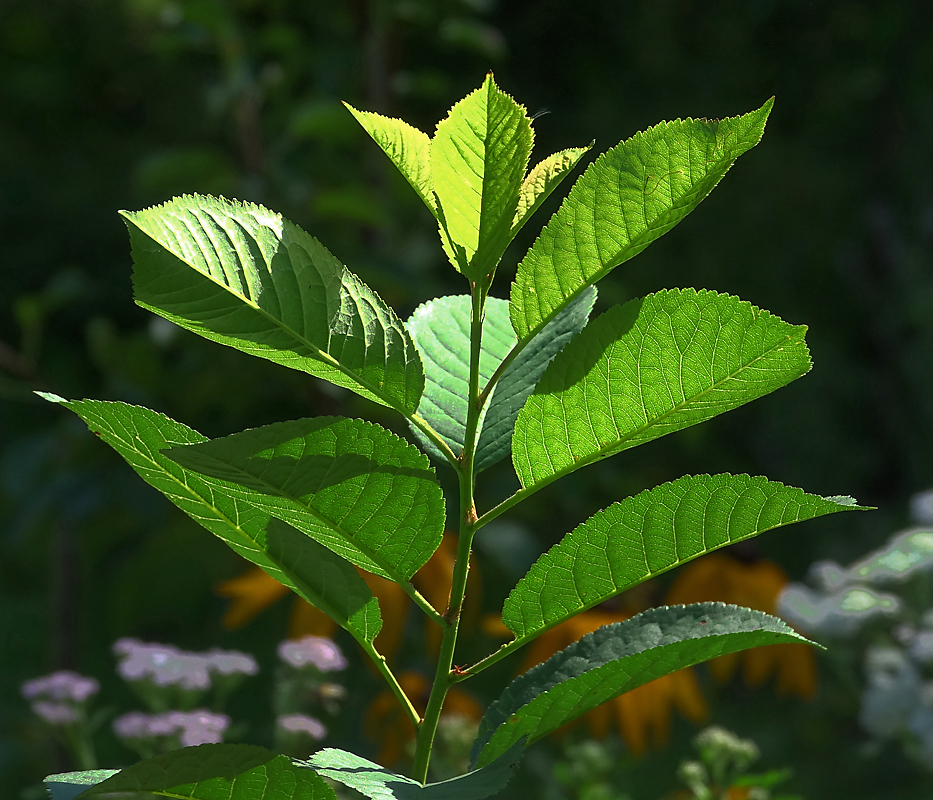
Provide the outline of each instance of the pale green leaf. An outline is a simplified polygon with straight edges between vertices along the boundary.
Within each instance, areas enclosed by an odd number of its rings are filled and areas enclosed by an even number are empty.
[[[576,528],[540,558],[510,593],[504,604],[502,620],[517,638],[531,637],[642,582],[697,557],[781,526],[845,510],[865,510],[862,506],[810,494],[761,477],[723,474],[685,477],[642,492],[602,510]]]
[[[187,469],[230,483],[230,495],[306,532],[327,547],[363,569],[377,564],[378,572],[398,583],[405,582],[425,563],[441,542],[445,519],[443,494],[426,456],[415,447],[382,427],[363,420],[334,417],[318,417],[277,423],[201,443],[164,451],[164,455]]]
[[[431,147],[430,138],[423,132],[399,119],[386,117],[372,112],[360,111],[344,103],[347,108],[398,169],[432,213],[437,216],[437,203],[434,196],[431,172]]]
[[[553,154],[539,163],[529,171],[523,182],[511,232],[512,238],[540,206],[570,173],[581,159],[593,146],[593,142],[586,147],[566,149]]]
[[[597,281],[615,267],[634,256],[674,226],[704,199],[730,168],[735,159],[760,141],[772,103],[771,99],[758,110],[739,117],[718,120],[679,120],[659,124],[610,149],[587,168],[520,264],[511,291],[511,321],[520,341],[530,338],[585,287]]]
[[[481,723],[471,754],[473,763],[483,767],[524,736],[530,743],[609,700],[660,677],[718,656],[757,646],[808,641],[779,620],[762,612],[719,603],[701,603],[692,605],[650,609],[626,621],[601,627],[515,679],[489,708]]]
[[[93,786],[118,773],[120,770],[112,770],[97,769],[84,771],[47,775],[43,780],[48,792],[49,800],[74,800],[91,786]]]
[[[704,290],[665,290],[611,309],[592,321],[551,363],[517,418],[512,445],[513,464],[524,488],[553,479],[585,465],[672,432],[697,424],[762,396],[805,374],[811,366],[804,338],[806,326],[794,326],[735,297]]]
[[[42,394],[46,399],[66,406],[87,423],[91,431],[114,448],[145,481],[161,492],[173,503],[242,556],[330,616],[359,639],[371,642],[379,632],[382,622],[378,603],[358,573],[341,557],[320,545],[307,535],[273,519],[269,512],[245,501],[240,487],[186,469],[164,455],[169,448],[208,441],[201,434],[154,411],[122,403],[87,400],[68,401],[54,395]],[[373,571],[380,569],[374,564],[368,564]]]
[[[423,389],[423,371],[415,348],[398,317],[375,293],[335,259],[316,239],[275,213],[257,205],[204,196],[186,196],[140,212],[122,212],[129,229],[133,251],[135,299],[141,306],[207,338],[321,378],[408,414],[416,409]]]
[[[295,764],[285,755],[277,755],[262,747],[238,744],[202,744],[150,758],[125,769],[86,791],[84,796],[122,792],[143,792],[187,800],[335,800],[335,793],[320,776]]]
[[[421,305],[406,323],[413,339],[420,351],[425,371],[425,389],[418,412],[441,436],[457,456],[463,451],[465,437],[469,382],[471,299],[466,295],[439,298]],[[563,310],[542,333],[526,346],[505,370],[484,407],[478,428],[479,434],[475,463],[477,471],[483,470],[508,455],[516,416],[549,362],[586,323],[596,295],[594,287]],[[485,385],[516,343],[508,315],[508,302],[487,297],[479,369],[481,387]],[[412,430],[424,450],[439,460],[446,462],[440,450],[413,424]]]
[[[511,779],[518,768],[524,753],[524,741],[518,740],[499,756],[485,767],[443,782],[423,785],[414,780],[394,773],[370,761],[347,751],[328,748],[315,753],[307,763],[321,775],[354,789],[372,800],[482,800],[499,792]]]
[[[455,267],[471,280],[481,280],[494,271],[511,238],[511,231],[533,142],[533,132],[525,109],[498,88],[490,73],[481,87],[456,104],[438,127],[431,145],[431,169],[438,206],[438,217],[442,241]]]

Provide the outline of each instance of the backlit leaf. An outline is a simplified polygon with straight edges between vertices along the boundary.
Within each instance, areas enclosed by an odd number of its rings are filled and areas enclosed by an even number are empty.
[[[553,154],[539,163],[529,171],[523,182],[511,232],[513,237],[547,198],[569,174],[584,155],[592,148],[594,143],[586,147],[566,149]]]
[[[490,73],[481,87],[456,104],[439,124],[431,146],[431,169],[438,206],[438,217],[442,241],[454,266],[472,280],[480,280],[493,271],[511,239],[511,231],[533,142],[533,132],[525,109],[498,88]]]
[[[701,603],[692,605],[650,609],[628,620],[601,627],[515,679],[489,708],[481,723],[471,754],[472,763],[481,766],[490,762],[523,736],[530,743],[609,700],[658,678],[717,656],[763,645],[809,641],[796,633],[782,621],[761,612],[720,603]]]
[[[611,309],[592,321],[550,364],[517,419],[512,444],[513,465],[524,488],[552,480],[585,465],[672,432],[697,424],[762,396],[805,374],[811,366],[804,338],[806,326],[795,326],[734,297],[704,290],[665,290]]]
[[[673,227],[709,194],[738,157],[760,141],[772,104],[771,99],[758,110],[739,117],[720,120],[690,119],[661,123],[626,140],[602,155],[587,168],[520,264],[511,291],[511,321],[520,341],[530,338],[582,290],[642,250]]]
[[[423,132],[399,119],[386,117],[372,112],[359,111],[345,103],[346,107],[386,154],[406,179],[432,213],[437,216],[437,205],[433,190],[433,182],[431,174],[431,149],[430,138]]]
[[[363,580],[350,564],[303,533],[273,518],[269,512],[243,499],[241,487],[186,469],[165,455],[167,449],[208,441],[201,434],[154,411],[121,403],[89,400],[68,401],[54,395],[42,394],[46,399],[66,406],[84,420],[92,431],[116,450],[145,481],[161,492],[173,503],[238,553],[313,605],[324,611],[359,639],[371,642],[381,629],[382,622],[378,603]]]
[[[519,638],[529,637],[642,582],[694,558],[777,527],[845,510],[865,510],[849,498],[824,498],[759,477],[725,474],[688,476],[642,492],[602,510],[576,528],[540,558],[510,593],[503,607],[503,622]]]
[[[275,213],[257,205],[204,196],[187,196],[138,212],[122,212],[129,229],[133,252],[135,297],[138,304],[201,336],[329,381],[408,414],[416,409],[423,387],[423,371],[415,348],[398,317],[375,293],[335,259],[316,239]]]
[[[318,417],[276,423],[202,443],[166,450],[165,455],[187,469],[228,483],[230,495],[300,529],[349,561],[365,569],[375,564],[382,575],[403,584],[425,563],[441,542],[445,520],[443,494],[426,456],[394,434],[365,420],[334,417]]]

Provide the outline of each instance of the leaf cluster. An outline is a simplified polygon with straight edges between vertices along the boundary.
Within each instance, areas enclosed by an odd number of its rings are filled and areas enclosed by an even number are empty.
[[[327,614],[352,635],[391,688],[418,731],[412,778],[401,777],[350,753],[326,749],[304,764],[238,745],[205,746],[140,764],[98,783],[86,793],[132,790],[195,798],[332,797],[321,774],[373,797],[486,797],[505,785],[527,745],[611,698],[686,666],[749,647],[804,640],[784,623],[760,612],[712,603],[656,609],[595,631],[513,681],[487,711],[473,746],[473,771],[452,781],[427,785],[432,746],[446,693],[556,625],[655,575],[709,552],[792,522],[859,508],[851,498],[824,498],[762,478],[728,474],[689,476],[621,500],[594,514],[543,555],[509,593],[501,614],[514,639],[468,668],[453,667],[473,539],[487,523],[570,472],[750,402],[805,374],[811,366],[802,326],[796,326],[735,297],[706,290],[666,289],[589,317],[596,298],[595,283],[671,229],[704,199],[740,156],[759,142],[772,105],[726,120],[679,120],[660,124],[613,147],[589,165],[518,265],[508,301],[490,295],[499,264],[511,240],[591,148],[581,147],[555,153],[529,169],[535,132],[525,109],[499,89],[491,75],[439,123],[433,138],[402,121],[349,109],[407,180],[437,224],[442,250],[467,283],[468,294],[429,300],[406,321],[312,236],[263,206],[192,194],[124,216],[131,237],[135,299],[141,306],[200,336],[335,384],[397,412],[408,422],[418,446],[364,419],[321,417],[281,422],[211,440],[162,414],[123,403],[46,397],[69,408],[124,457],[139,475],[229,546]],[[397,582],[442,635],[437,670],[425,712],[420,715],[375,644],[383,613],[359,570]],[[448,504],[456,505],[459,541],[449,605],[435,609],[410,583],[441,542]],[[474,494],[478,474],[509,455],[521,488],[492,509],[477,509]],[[458,497],[445,499],[430,459],[457,475]]]

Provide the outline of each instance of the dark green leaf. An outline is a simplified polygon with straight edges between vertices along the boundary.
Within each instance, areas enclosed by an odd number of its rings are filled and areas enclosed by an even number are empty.
[[[145,792],[188,800],[337,800],[334,792],[319,775],[295,765],[285,755],[276,755],[262,747],[234,744],[203,744],[150,758],[124,770],[88,790],[84,796],[117,792]]]
[[[524,736],[530,743],[609,700],[655,679],[720,655],[762,645],[807,641],[778,619],[758,611],[717,603],[700,604],[651,609],[628,620],[599,628],[514,680],[489,708],[482,722],[471,753],[473,763],[483,767]]]

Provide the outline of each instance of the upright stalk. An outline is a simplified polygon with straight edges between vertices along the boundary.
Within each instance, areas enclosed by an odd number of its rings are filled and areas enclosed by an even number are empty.
[[[458,460],[460,518],[457,556],[453,572],[450,599],[444,616],[446,624],[443,633],[435,677],[423,719],[417,735],[413,771],[413,778],[424,784],[427,780],[429,764],[441,711],[448,691],[457,679],[452,667],[469,570],[469,562],[473,536],[476,530],[477,515],[474,497],[474,470],[476,439],[481,409],[479,379],[479,362],[481,350],[482,328],[486,290],[471,281],[472,309],[471,322],[471,345],[468,405],[464,449]]]

